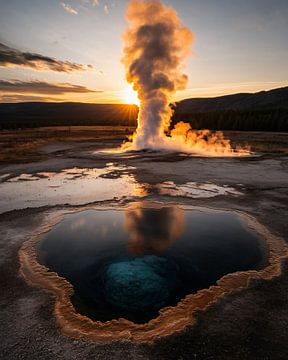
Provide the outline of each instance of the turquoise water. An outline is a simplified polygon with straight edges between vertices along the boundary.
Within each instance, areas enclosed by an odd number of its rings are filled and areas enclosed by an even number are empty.
[[[267,250],[264,242],[257,234],[247,227],[243,220],[235,213],[222,211],[214,212],[207,209],[183,210],[176,206],[163,206],[149,207],[145,203],[122,210],[89,210],[67,215],[62,222],[57,225],[40,241],[38,249],[39,261],[68,280],[73,285],[75,293],[71,299],[77,311],[95,320],[106,321],[116,318],[125,318],[138,323],[144,323],[157,316],[160,309],[166,306],[173,306],[187,295],[214,284],[225,274],[241,270],[258,269],[264,266],[267,259]]]

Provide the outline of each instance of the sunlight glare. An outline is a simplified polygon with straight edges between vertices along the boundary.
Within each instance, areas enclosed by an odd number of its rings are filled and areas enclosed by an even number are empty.
[[[135,105],[139,106],[140,105],[140,101],[138,97],[137,92],[133,90],[133,85],[130,85],[126,88],[125,93],[125,102],[126,104]]]

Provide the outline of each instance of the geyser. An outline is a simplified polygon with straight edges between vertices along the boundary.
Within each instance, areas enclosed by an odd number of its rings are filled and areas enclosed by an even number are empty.
[[[188,78],[183,72],[184,61],[190,53],[193,36],[191,31],[183,25],[176,12],[171,8],[166,6],[159,0],[131,0],[128,6],[127,17],[130,26],[124,35],[125,46],[123,60],[125,66],[127,80],[138,94],[140,104],[137,129],[131,141],[123,145],[123,149],[136,150],[150,149],[159,150],[169,150],[211,156],[224,156],[247,155],[249,151],[238,148],[233,150],[229,140],[226,140],[220,131],[213,134],[208,131],[200,132],[192,130],[189,124],[179,122],[169,134],[172,112],[170,105],[177,90],[183,90],[186,86]]]

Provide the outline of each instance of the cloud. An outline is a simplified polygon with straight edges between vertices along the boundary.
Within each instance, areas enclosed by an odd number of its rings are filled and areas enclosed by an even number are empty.
[[[67,83],[62,83],[54,84],[41,81],[10,81],[0,80],[0,91],[6,93],[14,93],[21,94],[25,93],[34,94],[43,94],[56,95],[68,93],[99,93],[103,91],[97,91],[89,89],[84,86]]]
[[[61,5],[65,11],[73,15],[78,15],[78,11],[70,5],[66,3],[62,2],[60,2]]]
[[[17,66],[24,67],[28,67],[38,71],[49,71],[62,72],[69,73],[77,71],[86,71],[94,67],[91,65],[85,66],[81,64],[76,63],[67,61],[63,61],[53,58],[34,53],[19,51],[21,50],[14,49],[0,42],[0,67],[13,67]]]
[[[104,12],[107,14],[109,14],[109,9],[107,4],[105,5],[104,6]]]
[[[100,0],[79,0],[82,5],[81,4],[79,8],[82,9],[86,9],[86,10],[90,7],[100,6]],[[67,3],[61,2],[60,3],[61,5],[65,10],[66,11],[74,15],[78,15],[78,10]],[[103,9],[106,14],[109,14],[110,12],[108,4],[104,4],[106,5],[103,5]],[[113,8],[115,5],[114,1],[111,5]]]
[[[82,4],[87,6],[88,5],[92,5],[93,7],[98,6],[100,5],[100,1],[98,0],[80,0]]]
[[[0,95],[0,103],[8,103],[27,102],[42,102],[53,101],[53,102],[60,101],[61,103],[62,99],[50,97],[45,97],[30,95],[24,95],[15,94],[11,95]]]

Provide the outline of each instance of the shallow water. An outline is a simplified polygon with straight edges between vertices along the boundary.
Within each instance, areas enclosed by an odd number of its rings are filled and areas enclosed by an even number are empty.
[[[172,181],[167,181],[160,183],[154,183],[154,175],[151,182],[140,182],[137,178],[137,172],[135,167],[117,164],[107,162],[103,168],[81,168],[77,167],[64,169],[58,172],[50,172],[44,171],[29,173],[8,173],[0,176],[0,214],[6,212],[21,209],[60,205],[84,205],[96,202],[111,201],[116,200],[118,201],[129,198],[142,198],[152,195],[175,197],[198,198],[207,198],[219,196],[238,196],[243,195],[242,191],[226,185],[219,185],[211,183],[207,183],[189,182],[180,184],[176,184]]]
[[[143,197],[145,193],[135,179],[131,171],[133,168],[126,166],[121,166],[107,163],[104,168],[73,168],[65,169],[60,172],[40,172],[33,174],[23,173],[17,176],[6,174],[0,183],[0,213],[11,211],[16,209],[33,208],[44,206],[50,206],[67,204],[72,205],[82,205],[98,201],[104,201],[119,200],[126,197]]]
[[[221,186],[211,183],[202,183],[190,182],[180,185],[178,185],[173,182],[168,181],[157,185],[156,187],[161,195],[166,195],[178,197],[199,198],[208,198],[215,197],[221,195],[227,195],[238,196],[243,194],[235,189],[235,188],[227,186],[228,185]]]
[[[159,309],[168,306],[174,306],[187,295],[216,283],[223,275],[237,271],[262,268],[267,260],[267,250],[264,242],[257,234],[247,227],[242,217],[232,212],[219,211],[215,212],[207,209],[196,209],[184,210],[177,206],[150,205],[138,203],[130,206],[124,210],[88,210],[68,215],[48,233],[43,237],[38,246],[39,261],[53,271],[66,278],[74,287],[75,292],[72,301],[77,311],[95,320],[106,321],[113,319],[125,318],[138,323],[144,323],[157,316]]]

